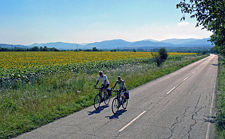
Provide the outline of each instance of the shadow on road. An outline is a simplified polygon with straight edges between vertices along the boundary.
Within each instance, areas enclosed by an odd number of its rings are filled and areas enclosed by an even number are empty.
[[[204,118],[204,120],[205,122],[216,123],[216,117],[214,116],[207,116],[205,115],[203,116],[207,118]]]
[[[102,106],[101,106],[96,110],[92,111],[88,111],[88,115],[98,114],[99,113],[106,108],[110,107],[106,105]]]
[[[124,112],[128,111],[126,110],[122,109],[124,110],[120,110],[115,114],[111,116],[107,116],[104,118],[115,119],[119,119],[119,115],[120,117]]]
[[[211,64],[214,66],[218,66],[218,64]]]

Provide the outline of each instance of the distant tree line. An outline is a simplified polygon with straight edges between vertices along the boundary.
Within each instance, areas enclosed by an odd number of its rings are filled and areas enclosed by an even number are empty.
[[[47,46],[41,47],[35,46],[31,48],[17,48],[19,47],[11,48],[1,48],[0,46],[0,52],[7,51],[60,51],[54,47],[52,48],[48,48]]]
[[[39,47],[35,46],[31,48],[30,51],[60,51],[54,47],[50,48],[45,47],[47,46],[41,47]]]
[[[175,47],[177,48],[173,47],[175,48],[171,47],[173,48],[168,48],[166,49],[170,52],[180,52],[195,53],[213,53],[218,54],[219,52],[218,50],[213,47],[212,48],[206,47]],[[151,50],[154,52],[157,50]]]
[[[50,48],[46,47],[48,46],[41,47],[35,46],[31,48],[23,48],[19,47],[9,48],[1,48],[1,45],[0,48],[0,52],[9,51],[72,51],[76,52],[80,51],[89,52],[98,52],[105,51],[116,52],[120,51],[141,52],[158,52],[160,48],[154,48],[150,49],[144,48],[132,49],[118,49],[104,50],[98,49],[95,47],[91,48],[93,49],[89,49],[81,50],[83,49],[69,50],[59,50],[54,47]],[[166,48],[168,52],[180,52],[197,53],[213,53],[217,54],[220,52],[215,47],[211,48],[207,47],[168,47]]]
[[[213,47],[214,48],[210,47],[166,47],[167,51],[170,52],[179,52],[194,53],[213,53],[218,54],[219,52],[218,50]],[[110,52],[124,51],[137,52],[158,52],[160,48],[139,48],[137,49],[111,49]]]
[[[85,51],[90,52],[91,51],[95,51],[93,52],[99,51],[103,51],[99,49],[98,49],[95,47],[91,48],[93,49],[88,49],[82,50]],[[80,48],[80,51],[83,51],[81,50]]]

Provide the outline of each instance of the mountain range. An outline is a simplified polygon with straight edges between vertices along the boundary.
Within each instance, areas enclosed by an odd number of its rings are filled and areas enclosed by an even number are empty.
[[[49,48],[50,48],[54,47],[58,49],[63,50],[87,49],[91,49],[94,47],[96,47],[98,49],[108,50],[115,49],[151,49],[155,48],[164,47],[169,48],[174,47],[204,47],[211,48],[215,45],[210,44],[212,43],[206,40],[209,40],[209,38],[200,39],[196,39],[190,38],[192,39],[169,39],[161,41],[152,40],[152,39],[147,40],[143,40],[134,42],[130,42],[120,39],[111,40],[107,40],[99,42],[89,43],[85,44],[71,43],[60,42],[42,43],[35,43],[31,45],[27,46],[21,45],[14,45],[4,44],[0,44],[0,47],[5,48],[19,47],[20,48],[30,48],[36,46],[40,47],[41,45],[42,47],[46,46]]]

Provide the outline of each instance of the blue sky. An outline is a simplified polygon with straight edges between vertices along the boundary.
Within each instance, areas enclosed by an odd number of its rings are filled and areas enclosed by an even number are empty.
[[[119,39],[123,39],[130,42],[148,39],[162,40],[172,38],[198,38],[198,39],[210,37],[211,32],[195,27],[196,21],[197,20],[188,18],[184,21],[180,21],[182,14],[179,9],[176,9],[176,5],[181,0],[105,0],[0,0],[0,43],[29,45],[34,43],[38,43],[59,42],[57,41],[72,43],[88,43],[106,40]]]

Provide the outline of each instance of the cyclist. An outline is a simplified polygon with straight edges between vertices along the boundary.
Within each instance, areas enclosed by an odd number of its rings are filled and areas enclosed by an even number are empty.
[[[119,92],[120,90],[119,98],[121,95],[124,99],[124,103],[126,100],[124,94],[125,90],[126,92],[126,87],[124,81],[125,80],[121,80],[123,79],[119,76],[118,77],[118,82],[117,80],[115,84],[112,88],[112,91],[118,83],[119,87]]]
[[[100,79],[102,81],[101,92],[103,91],[107,94],[107,98],[105,99],[108,99],[108,95],[107,88],[109,87],[109,83],[108,79],[106,75],[104,75],[102,71],[99,71],[99,76],[97,80],[96,85],[93,87],[97,88],[96,87],[99,82]],[[104,98],[103,97],[101,101],[103,101]]]

